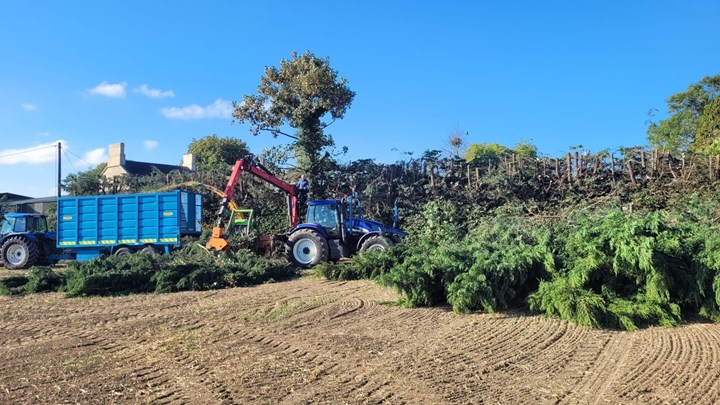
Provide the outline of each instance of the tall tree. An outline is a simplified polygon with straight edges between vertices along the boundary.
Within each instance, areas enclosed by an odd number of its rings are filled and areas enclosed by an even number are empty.
[[[710,105],[720,94],[720,75],[705,77],[700,82],[690,85],[685,92],[676,93],[667,99],[669,118],[662,120],[658,123],[651,122],[647,130],[649,142],[654,146],[672,153],[676,153],[688,150],[699,153],[709,153],[708,147],[715,142],[707,136],[712,136],[712,131],[699,134],[701,121],[706,107]],[[712,128],[712,116],[706,118],[702,128]]]
[[[291,59],[281,61],[280,67],[266,67],[256,95],[244,95],[242,103],[234,103],[234,118],[241,123],[250,123],[252,133],[256,135],[263,130],[275,136],[282,135],[293,139],[293,148],[294,156],[300,170],[310,174],[310,180],[317,185],[319,180],[325,177],[323,167],[331,157],[327,149],[335,145],[332,136],[324,131],[334,120],[343,118],[353,100],[355,94],[347,85],[347,80],[338,76],[337,72],[330,67],[329,59],[321,59],[308,51],[302,55],[293,52]],[[284,125],[295,129],[294,135],[283,130]],[[314,187],[314,193],[322,192]]]
[[[246,156],[249,152],[246,143],[241,140],[234,138],[220,138],[214,134],[198,139],[193,139],[188,146],[187,153],[194,154],[197,169],[201,171],[216,170],[227,170],[227,165],[233,165],[235,161]]]

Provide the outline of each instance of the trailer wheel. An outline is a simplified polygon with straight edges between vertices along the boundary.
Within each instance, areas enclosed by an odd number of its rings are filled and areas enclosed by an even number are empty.
[[[362,252],[381,252],[387,250],[392,244],[386,237],[378,235],[367,237],[367,239],[362,243],[360,250]]]
[[[287,252],[289,257],[292,262],[301,267],[310,268],[320,263],[327,261],[329,256],[329,250],[327,242],[322,235],[315,231],[310,229],[302,229],[290,235],[287,245]]]
[[[125,247],[118,248],[120,249],[115,250],[114,255],[117,257],[123,257],[128,256],[132,254],[132,252],[129,248]]]
[[[1,251],[5,267],[10,270],[28,268],[35,264],[38,258],[39,253],[38,246],[33,242],[21,236],[16,236],[8,239],[3,245]]]
[[[146,254],[151,256],[154,257],[158,255],[160,253],[152,246],[145,246],[144,248],[140,250],[140,253]]]

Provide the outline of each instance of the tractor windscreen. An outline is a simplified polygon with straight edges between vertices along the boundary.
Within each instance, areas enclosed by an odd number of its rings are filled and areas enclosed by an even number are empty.
[[[20,216],[16,217],[8,217],[3,221],[0,233],[4,234],[13,233],[44,233],[48,231],[47,222],[45,216]]]
[[[335,233],[339,231],[339,221],[338,217],[337,204],[322,204],[320,205],[312,205],[308,207],[307,219],[309,223],[315,223],[324,227],[330,233]]]
[[[13,232],[14,224],[16,219],[11,217],[7,217],[2,220],[2,224],[0,228],[0,234],[5,235]]]

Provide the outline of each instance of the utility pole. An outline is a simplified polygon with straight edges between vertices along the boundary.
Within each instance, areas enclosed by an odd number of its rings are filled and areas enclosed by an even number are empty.
[[[61,146],[61,142],[58,142],[57,147],[57,160],[58,164],[57,173],[57,197],[60,198],[61,196]]]

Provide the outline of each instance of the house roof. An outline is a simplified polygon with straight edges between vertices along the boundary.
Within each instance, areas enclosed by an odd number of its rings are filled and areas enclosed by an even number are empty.
[[[0,193],[0,200],[6,201],[7,202],[19,200],[23,200],[32,199],[32,197],[10,193]]]
[[[153,167],[158,169],[161,173],[167,174],[173,171],[189,172],[191,171],[188,167],[181,166],[162,164],[125,160],[125,164],[123,166],[129,174],[138,175],[148,175],[152,174]]]
[[[56,203],[57,201],[57,197],[55,196],[48,196],[50,197],[46,197],[34,198],[28,197],[27,199],[19,200],[14,200],[10,202],[10,205],[35,204],[33,203]]]

